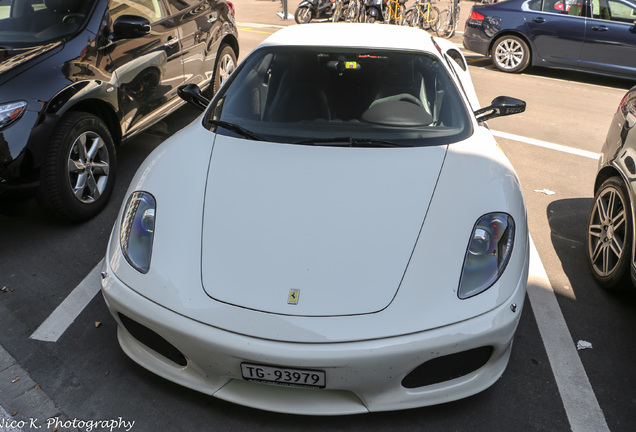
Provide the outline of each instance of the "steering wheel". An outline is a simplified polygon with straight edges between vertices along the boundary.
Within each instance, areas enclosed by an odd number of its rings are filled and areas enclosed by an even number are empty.
[[[63,17],[62,22],[65,24],[67,24],[71,21],[76,18],[82,19],[86,16],[84,14],[78,13],[70,13],[72,14],[68,14]]]
[[[414,104],[420,107],[423,107],[423,104],[420,99],[410,94],[406,93],[402,93],[400,94],[394,95],[381,98],[373,101],[369,108],[381,103],[392,101],[406,101]]]

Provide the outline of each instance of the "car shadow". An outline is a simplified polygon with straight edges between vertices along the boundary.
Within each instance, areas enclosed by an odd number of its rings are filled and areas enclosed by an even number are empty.
[[[636,289],[630,289],[614,291],[602,290],[593,278],[586,256],[587,219],[593,203],[593,198],[580,198],[556,200],[549,204],[547,208],[547,214],[552,244],[562,266],[564,272],[577,296],[588,296],[592,298],[601,297],[606,301],[620,307],[626,307],[632,311],[636,310]]]
[[[631,80],[611,77],[575,71],[537,67],[530,67],[519,75],[524,75],[576,82],[593,85],[628,90],[636,84],[636,80]],[[486,69],[501,73],[492,63],[490,57],[483,56],[474,53],[464,55],[469,65]]]

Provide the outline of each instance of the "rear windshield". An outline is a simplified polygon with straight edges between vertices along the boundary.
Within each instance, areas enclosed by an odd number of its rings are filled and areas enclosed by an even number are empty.
[[[89,0],[0,0],[0,48],[20,48],[34,46],[59,40],[80,30],[84,25],[95,1]]]
[[[384,140],[410,146],[447,144],[464,139],[473,132],[467,109],[445,67],[436,57],[419,52],[323,47],[266,47],[253,52],[233,74],[230,82],[214,97],[206,118],[235,124],[268,141],[299,143],[312,140],[341,139],[346,136],[355,139]],[[216,128],[219,133],[232,133]],[[210,122],[211,128],[217,127]]]

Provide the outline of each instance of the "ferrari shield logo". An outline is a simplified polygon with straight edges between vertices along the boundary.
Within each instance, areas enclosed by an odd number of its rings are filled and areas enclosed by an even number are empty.
[[[293,305],[294,305],[298,304],[300,291],[299,289],[291,289],[288,296],[288,299],[287,303]]]

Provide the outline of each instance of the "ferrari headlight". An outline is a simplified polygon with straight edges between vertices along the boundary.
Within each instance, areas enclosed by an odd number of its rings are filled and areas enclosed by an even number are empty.
[[[27,103],[23,101],[15,102],[0,104],[0,129],[1,129],[11,124],[20,118],[26,109]]]
[[[458,293],[459,299],[465,299],[476,295],[488,289],[496,282],[503,272],[510,258],[513,246],[515,226],[513,218],[505,213],[492,213],[482,216],[477,222],[472,233],[465,257]]]
[[[128,199],[122,218],[120,233],[120,245],[124,256],[130,265],[140,272],[145,274],[149,271],[154,235],[156,202],[154,197],[150,194],[146,192],[134,192]]]

